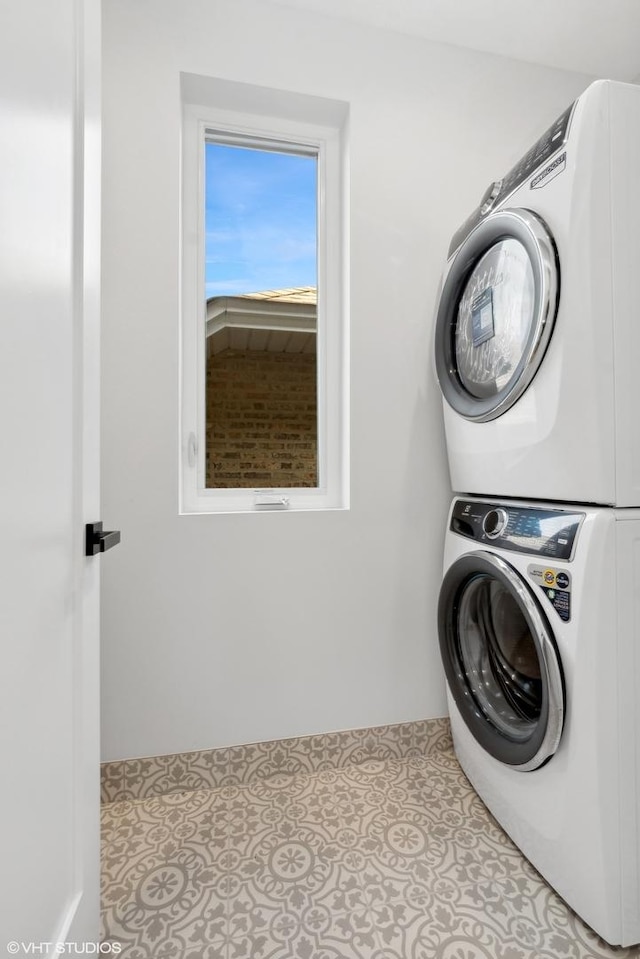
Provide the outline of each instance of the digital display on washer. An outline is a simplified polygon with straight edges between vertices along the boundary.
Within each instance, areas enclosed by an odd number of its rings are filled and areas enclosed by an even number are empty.
[[[504,549],[565,560],[571,559],[577,534],[585,514],[561,510],[551,510],[534,507],[513,506],[505,502],[495,503],[457,500],[452,511],[450,530],[476,541]]]

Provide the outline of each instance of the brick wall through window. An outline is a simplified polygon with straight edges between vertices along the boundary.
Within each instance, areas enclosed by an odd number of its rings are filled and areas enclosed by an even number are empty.
[[[208,488],[238,488],[317,487],[317,410],[315,353],[294,353],[227,349],[209,357],[207,367],[206,412],[206,472]]]

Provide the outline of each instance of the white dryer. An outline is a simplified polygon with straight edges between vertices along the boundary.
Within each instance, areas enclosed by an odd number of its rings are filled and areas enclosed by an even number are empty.
[[[455,750],[463,770],[494,816],[547,881],[595,931],[610,943],[627,945],[640,942],[640,704],[637,690],[640,682],[640,510],[549,505],[522,501],[491,501],[468,497],[453,500],[445,542],[444,577],[439,600],[439,634]]]
[[[640,506],[640,299],[636,288],[640,267],[640,86],[599,80],[591,85],[503,179],[492,185],[478,207],[452,239],[438,301],[435,325],[435,362],[443,397],[446,437],[453,490],[461,492],[585,502],[623,506]]]

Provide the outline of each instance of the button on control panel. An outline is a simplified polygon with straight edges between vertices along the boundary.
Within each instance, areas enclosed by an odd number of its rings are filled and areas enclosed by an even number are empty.
[[[566,510],[525,507],[508,504],[459,499],[454,502],[450,527],[452,531],[477,542],[512,551],[570,561],[573,555],[577,535],[585,514]]]

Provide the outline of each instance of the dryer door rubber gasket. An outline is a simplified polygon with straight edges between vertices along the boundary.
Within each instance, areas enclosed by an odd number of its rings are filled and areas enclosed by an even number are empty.
[[[541,364],[551,336],[559,303],[560,273],[556,247],[550,232],[540,217],[528,210],[512,209],[492,213],[471,232],[456,253],[444,281],[440,295],[435,327],[435,358],[437,375],[444,398],[452,408],[466,419],[484,423],[501,416],[520,398],[531,382]]]
[[[476,740],[495,758],[522,771],[537,769],[553,756],[561,739],[565,710],[565,692],[560,658],[550,625],[533,594],[518,572],[508,563],[492,552],[479,550],[462,556],[450,568],[444,578],[439,598],[438,623],[441,654],[449,687],[463,719]]]

